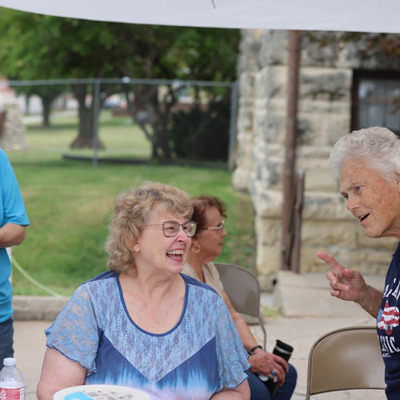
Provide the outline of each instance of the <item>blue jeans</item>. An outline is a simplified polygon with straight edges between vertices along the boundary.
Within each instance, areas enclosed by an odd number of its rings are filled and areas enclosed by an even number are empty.
[[[4,358],[12,357],[14,356],[13,343],[13,331],[14,333],[13,324],[13,319],[11,318],[1,323],[0,324],[0,371],[3,367],[3,362]]]
[[[251,400],[271,400],[271,397],[264,383],[259,379],[257,375],[248,370],[244,372],[248,375],[248,382],[250,387],[251,393]],[[289,363],[289,370],[285,377],[285,381],[282,387],[280,387],[277,393],[273,399],[276,400],[289,400],[293,393],[296,385],[297,379],[297,372],[295,368]]]

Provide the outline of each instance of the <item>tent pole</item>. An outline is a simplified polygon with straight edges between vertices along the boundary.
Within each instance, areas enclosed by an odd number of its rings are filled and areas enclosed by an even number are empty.
[[[288,76],[287,99],[286,122],[285,155],[283,174],[283,192],[282,215],[281,261],[281,270],[291,270],[291,235],[293,231],[291,228],[291,216],[294,203],[294,180],[296,139],[297,125],[297,112],[299,84],[300,55],[301,49],[301,36],[299,31],[293,30],[289,32],[288,61]]]

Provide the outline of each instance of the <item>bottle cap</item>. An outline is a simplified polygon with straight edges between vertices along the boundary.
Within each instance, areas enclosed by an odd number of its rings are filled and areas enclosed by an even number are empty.
[[[14,358],[5,358],[3,362],[3,365],[6,366],[15,366],[16,364],[16,359]]]

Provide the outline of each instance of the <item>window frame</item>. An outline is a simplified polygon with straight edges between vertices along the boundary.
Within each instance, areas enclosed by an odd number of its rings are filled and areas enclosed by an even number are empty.
[[[351,99],[351,130],[357,130],[362,128],[358,125],[359,115],[359,99],[358,94],[360,83],[363,79],[370,79],[379,81],[390,80],[398,80],[400,84],[400,71],[390,70],[363,70],[359,69],[353,71],[353,79]],[[400,124],[399,128],[395,130],[391,129],[398,135],[400,135]]]

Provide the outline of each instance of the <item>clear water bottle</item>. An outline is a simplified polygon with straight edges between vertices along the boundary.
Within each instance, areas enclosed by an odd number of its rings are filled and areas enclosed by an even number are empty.
[[[3,362],[4,367],[0,372],[0,400],[25,400],[25,382],[24,378],[22,374],[16,366],[16,358],[5,358]]]

